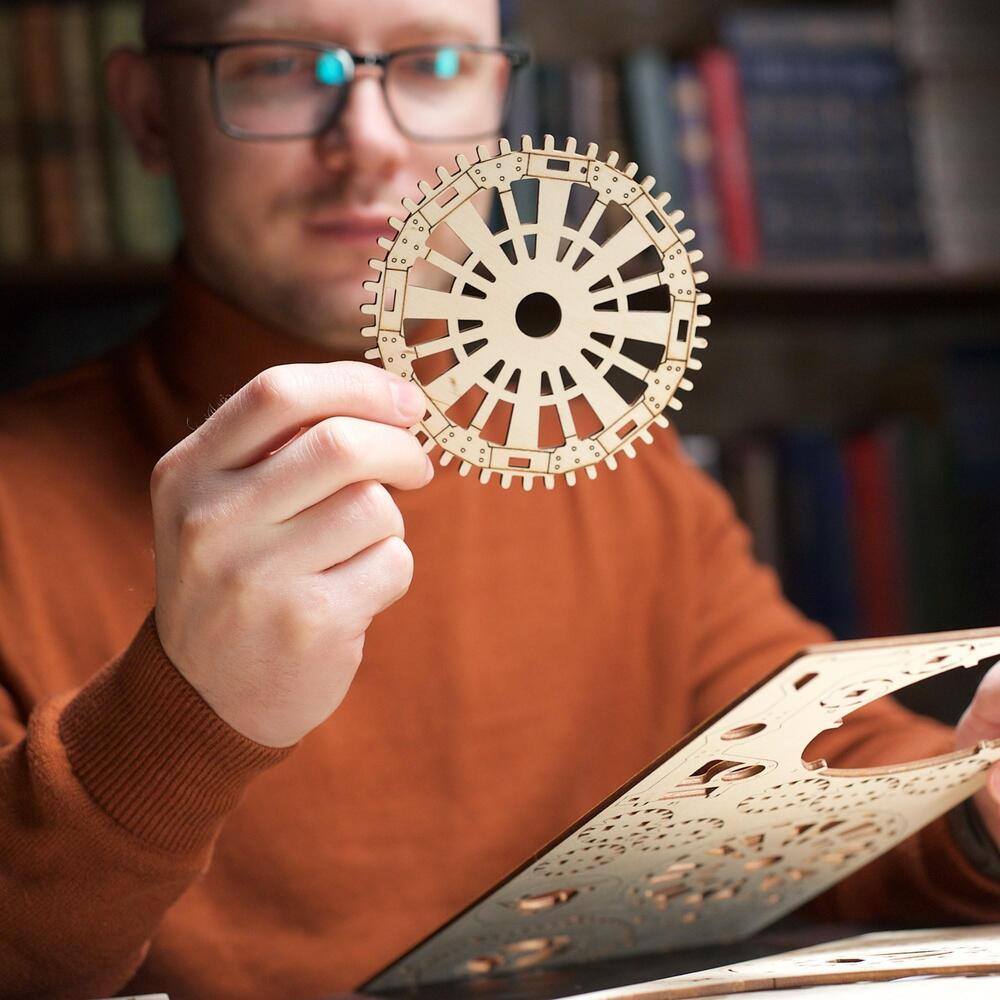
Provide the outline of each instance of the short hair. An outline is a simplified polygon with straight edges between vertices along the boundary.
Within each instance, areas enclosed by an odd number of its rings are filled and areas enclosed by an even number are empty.
[[[144,0],[142,16],[142,39],[146,45],[169,39],[173,32],[192,23],[201,26],[220,17],[235,5],[239,0]]]

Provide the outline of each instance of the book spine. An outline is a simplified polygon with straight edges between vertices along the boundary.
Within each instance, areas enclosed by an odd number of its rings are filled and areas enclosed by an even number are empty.
[[[80,225],[80,248],[84,257],[94,258],[108,256],[112,247],[110,216],[100,135],[100,126],[97,98],[98,86],[90,10],[79,0],[62,4],[60,11],[60,44],[72,149],[72,157]]]
[[[898,498],[889,445],[884,435],[873,432],[854,436],[844,443],[844,459],[848,475],[850,514],[863,627],[867,636],[883,636],[899,634],[904,631],[908,616],[905,607],[902,548]]]
[[[28,123],[34,180],[34,201],[41,246],[46,255],[61,260],[76,257],[80,248],[79,221],[76,206],[76,194],[70,148],[70,133],[66,110],[59,52],[58,13],[52,3],[30,2],[19,10],[22,60],[22,88]]]
[[[760,260],[760,238],[739,71],[734,56],[720,48],[711,48],[702,53],[698,63],[707,98],[708,111],[716,152],[716,185],[729,259],[736,266],[751,266]]]
[[[0,7],[0,260],[14,262],[29,259],[33,250],[32,220],[30,210],[30,189],[24,137],[20,90],[18,84],[20,51],[15,12],[11,7]]]
[[[720,229],[713,170],[714,147],[704,87],[693,63],[681,63],[676,66],[673,92],[677,118],[677,146],[687,202],[683,207],[697,236],[697,246],[712,260],[720,260],[724,254]]]

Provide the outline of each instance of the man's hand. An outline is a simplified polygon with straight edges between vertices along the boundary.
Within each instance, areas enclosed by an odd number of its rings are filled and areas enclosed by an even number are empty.
[[[151,483],[155,532],[157,599],[155,617],[161,644],[174,665],[227,723],[251,739],[269,746],[289,746],[325,720],[341,703],[360,664],[365,633],[373,617],[400,598],[409,587],[413,569],[400,512],[383,483],[403,490],[423,487],[433,476],[433,466],[408,430],[425,411],[419,390],[396,377],[367,364],[343,362],[320,365],[289,365],[264,371],[218,409],[203,425],[164,456],[154,470]]]
[[[993,740],[1000,738],[1000,663],[994,665],[984,677],[971,704],[959,721],[956,731],[956,744],[958,748],[966,748],[985,739]],[[991,768],[985,785],[976,795],[974,801],[987,828],[996,844],[1000,849],[1000,761]]]

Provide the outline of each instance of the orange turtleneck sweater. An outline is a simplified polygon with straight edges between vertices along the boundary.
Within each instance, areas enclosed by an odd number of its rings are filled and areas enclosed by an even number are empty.
[[[500,491],[443,472],[423,491],[398,495],[417,569],[410,594],[372,624],[360,673],[340,710],[291,752],[260,747],[229,728],[184,681],[160,648],[148,614],[155,600],[148,477],[157,458],[260,369],[286,361],[332,360],[320,350],[262,327],[181,272],[165,317],[127,348],[97,363],[24,390],[0,403],[0,992],[5,997],[73,997],[165,991],[175,1000],[307,997],[354,986],[443,921],[700,722],[803,645],[827,638],[783,601],[772,573],[751,561],[747,536],[722,492],[686,462],[670,433],[611,475],[549,492]],[[971,867],[940,820],[824,897],[823,917],[951,922],[1000,920],[1000,887]],[[918,758],[951,749],[950,730],[881,702],[831,734],[824,756],[842,766]]]

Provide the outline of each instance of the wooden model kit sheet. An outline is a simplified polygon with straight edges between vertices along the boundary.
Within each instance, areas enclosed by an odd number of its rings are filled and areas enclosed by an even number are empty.
[[[903,765],[850,770],[832,769],[823,760],[804,762],[802,754],[814,738],[863,705],[924,678],[1000,655],[1000,628],[898,638],[832,643],[810,647],[651,765],[624,788],[458,916],[364,986],[374,992],[638,954],[697,947],[749,937],[877,857],[979,789],[992,762],[1000,759],[1000,740],[986,741],[966,750]]]

